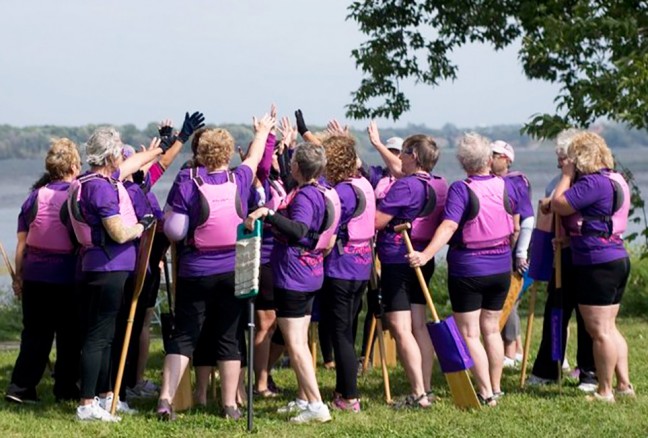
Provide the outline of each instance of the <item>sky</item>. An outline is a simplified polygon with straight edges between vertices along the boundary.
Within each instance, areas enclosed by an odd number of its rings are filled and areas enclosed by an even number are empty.
[[[0,123],[18,126],[36,125],[133,124],[140,126],[169,117],[180,125],[185,111],[202,110],[209,123],[248,123],[252,116],[266,112],[271,102],[277,103],[280,115],[290,115],[300,107],[308,124],[323,125],[332,118],[363,128],[369,121],[347,121],[344,108],[362,78],[350,54],[365,39],[353,21],[346,21],[348,2],[336,0],[235,0],[57,0],[1,0],[3,24],[0,28]],[[412,108],[396,122],[381,120],[379,126],[403,126],[420,123],[437,129],[448,123],[461,127],[525,123],[534,113],[553,112],[558,86],[526,79],[517,58],[518,45],[496,53],[490,46],[470,45],[452,54],[459,66],[458,80],[433,87],[404,83]]]

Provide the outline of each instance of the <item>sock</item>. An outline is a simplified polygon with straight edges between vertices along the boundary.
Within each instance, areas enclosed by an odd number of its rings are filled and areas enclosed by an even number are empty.
[[[296,398],[296,403],[298,407],[302,408],[306,408],[308,406],[308,402],[307,400],[299,399],[301,398]]]
[[[308,407],[310,411],[318,412],[323,406],[323,402],[321,401],[316,401],[318,402],[309,403]]]

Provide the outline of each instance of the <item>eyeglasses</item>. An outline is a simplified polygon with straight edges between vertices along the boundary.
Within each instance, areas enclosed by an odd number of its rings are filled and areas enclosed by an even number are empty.
[[[412,155],[414,154],[414,149],[412,148],[404,148],[403,150],[402,148],[401,154]]]

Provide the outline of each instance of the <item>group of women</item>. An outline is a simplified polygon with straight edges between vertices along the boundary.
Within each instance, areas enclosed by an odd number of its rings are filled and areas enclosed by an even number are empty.
[[[381,267],[381,306],[411,388],[399,407],[429,408],[433,403],[432,370],[435,355],[426,326],[426,301],[412,266],[421,268],[428,283],[434,273],[436,254],[448,244],[448,288],[454,316],[475,364],[472,369],[481,403],[494,407],[500,397],[504,347],[498,324],[513,270],[527,270],[527,253],[533,220],[528,181],[508,169],[514,158],[512,146],[470,132],[460,139],[455,150],[467,178],[449,184],[433,172],[441,153],[433,138],[421,134],[382,143],[375,122],[369,125],[369,137],[386,166],[363,166],[354,140],[335,120],[321,136],[309,132],[301,111],[296,111],[297,131],[287,118],[278,122],[274,105],[270,113],[254,121],[254,137],[238,166],[231,167],[236,142],[226,129],[204,127],[201,113],[187,114],[181,131],[175,136],[167,122],[161,128],[161,136],[138,154],[124,146],[117,130],[100,127],[87,142],[88,171],[80,176],[81,164],[76,145],[65,139],[55,141],[47,154],[45,177],[35,185],[19,214],[15,291],[23,297],[25,332],[6,399],[19,402],[36,401],[36,386],[46,365],[54,333],[57,340],[55,397],[60,400],[79,398],[78,420],[119,421],[107,411],[115,396],[119,413],[132,413],[122,394],[112,394],[117,345],[121,345],[125,296],[131,295],[138,237],[147,227],[158,225],[145,301],[135,331],[138,338],[159,284],[159,264],[170,240],[176,246],[178,278],[176,287],[175,324],[167,344],[157,414],[161,419],[174,420],[173,399],[191,358],[198,372],[197,399],[204,402],[207,376],[213,367],[219,367],[223,416],[238,420],[243,397],[239,390],[243,366],[254,366],[257,395],[276,396],[269,373],[274,362],[286,350],[297,379],[297,398],[278,410],[290,414],[292,423],[331,421],[329,408],[356,413],[361,409],[354,338],[362,299],[375,266],[374,248]],[[628,212],[629,195],[626,182],[615,172],[611,154],[600,135],[580,131],[570,139],[562,165],[563,174],[543,209],[564,217],[569,241],[558,232],[558,242],[571,248],[573,274],[581,280],[569,287],[593,341],[593,364],[578,364],[599,378],[594,400],[614,401],[614,395],[634,395],[628,374],[627,347],[614,322],[630,268],[622,239]],[[250,230],[258,219],[264,223],[260,293],[256,315],[255,363],[246,364],[244,302],[234,296],[236,227],[243,222]],[[316,294],[320,300],[320,318],[329,326],[335,359],[336,385],[330,405],[322,400],[308,344],[308,330]],[[163,213],[150,191],[191,135],[193,156],[176,176]],[[395,226],[410,222],[414,252],[409,253]],[[82,339],[72,313],[76,296],[81,300]],[[132,370],[139,369],[135,350],[128,358]],[[142,381],[133,370],[127,387]],[[306,140],[297,145],[297,132]],[[611,386],[616,371],[617,387]]]

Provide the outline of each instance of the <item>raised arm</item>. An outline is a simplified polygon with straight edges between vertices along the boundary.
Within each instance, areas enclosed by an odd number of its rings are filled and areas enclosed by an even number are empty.
[[[562,176],[555,189],[551,202],[551,210],[562,216],[571,215],[577,211],[570,205],[565,196],[565,192],[569,189],[575,176],[575,166],[571,161],[564,164],[561,169],[562,171]]]
[[[299,133],[305,141],[309,142],[314,144],[321,145],[321,143],[310,131],[307,127],[305,123],[302,111],[299,108],[295,113],[297,128]]]
[[[254,175],[256,173],[257,167],[262,158],[265,147],[266,141],[270,132],[273,128],[277,120],[266,113],[261,119],[253,118],[253,123],[255,131],[255,136],[249,149],[247,157],[242,164],[251,168]]]
[[[401,161],[398,156],[395,155],[381,142],[378,128],[375,121],[371,121],[367,129],[371,143],[378,152],[393,176],[397,178],[404,176],[401,167]]]
[[[119,165],[119,179],[123,181],[138,170],[154,160],[162,153],[162,149],[160,147],[160,139],[156,138],[153,138],[150,143],[149,147],[142,152],[134,154]]]
[[[166,170],[175,159],[180,152],[184,144],[187,140],[195,131],[204,127],[204,115],[200,112],[194,112],[190,117],[187,112],[181,131],[177,136],[174,136],[172,130],[172,124],[171,120],[167,120],[163,121],[159,129],[165,151],[159,161],[160,165]]]

